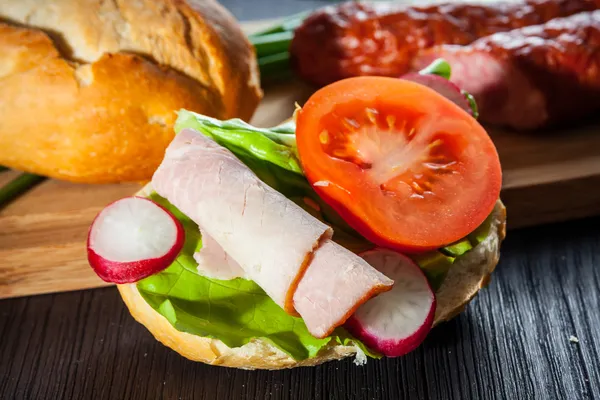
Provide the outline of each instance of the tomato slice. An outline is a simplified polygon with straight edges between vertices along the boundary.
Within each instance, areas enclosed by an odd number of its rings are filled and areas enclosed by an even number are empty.
[[[316,92],[297,114],[297,144],[302,166],[308,179],[321,197],[328,203],[353,227],[368,239],[378,245],[406,252],[421,252],[441,247],[464,237],[477,228],[491,212],[499,195],[501,184],[501,169],[498,154],[489,136],[477,121],[459,107],[429,88],[406,80],[382,77],[357,77],[336,82]]]

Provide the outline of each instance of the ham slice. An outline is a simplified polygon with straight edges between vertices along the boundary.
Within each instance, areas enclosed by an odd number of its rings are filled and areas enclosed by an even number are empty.
[[[193,257],[198,263],[198,274],[211,278],[223,280],[230,280],[240,277],[245,278],[245,272],[239,264],[223,250],[219,243],[214,240],[206,231],[200,229],[202,236],[202,247],[200,251],[195,253]]]
[[[314,252],[313,259],[298,286],[293,298],[296,310],[301,314],[308,329],[312,335],[319,338],[328,336],[336,327],[344,323],[358,307],[375,295],[391,289],[394,282],[372,267],[362,258],[344,248],[331,240],[327,240]]]
[[[198,262],[226,264],[223,276],[236,272],[237,265],[244,270],[245,276],[254,281],[279,305],[290,314],[298,312],[305,322],[309,331],[316,337],[325,337],[348,318],[357,307],[376,294],[391,289],[393,282],[353,253],[331,241],[332,230],[281,194],[264,183],[245,165],[228,150],[196,131],[185,129],[178,134],[167,149],[165,158],[153,176],[152,184],[156,191],[198,224],[206,238],[207,249],[196,255]],[[225,263],[229,257],[234,264]]]
[[[292,298],[299,280],[307,267],[312,253],[322,239],[331,238],[332,230],[263,182],[245,165],[228,150],[196,131],[185,129],[178,134],[167,149],[165,158],[153,176],[152,184],[158,194],[166,198],[195,222],[221,245],[222,249],[242,266],[248,278],[254,281],[279,305],[289,313],[294,313]]]

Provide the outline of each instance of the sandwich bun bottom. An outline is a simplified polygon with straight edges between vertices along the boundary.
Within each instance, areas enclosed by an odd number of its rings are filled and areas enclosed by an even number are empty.
[[[333,344],[326,347],[315,357],[298,362],[276,347],[261,339],[253,339],[248,343],[238,348],[230,348],[218,339],[202,337],[176,330],[167,319],[153,309],[143,298],[134,284],[117,285],[119,291],[132,316],[149,330],[158,341],[177,352],[188,359],[214,365],[247,369],[281,369],[305,366],[314,366],[332,360],[338,360],[361,352],[356,347]],[[436,294],[437,304],[434,326],[459,314],[476,294],[489,283],[491,274],[498,263],[500,243],[505,237],[506,210],[502,202],[498,200],[492,213],[493,219],[490,232],[487,238],[454,263],[442,285]],[[357,354],[357,362],[365,357]]]

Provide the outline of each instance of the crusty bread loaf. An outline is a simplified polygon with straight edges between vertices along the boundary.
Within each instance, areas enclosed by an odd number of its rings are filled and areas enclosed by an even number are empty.
[[[237,117],[247,120],[251,117],[262,95],[260,87],[254,50],[231,15],[214,0],[198,0],[186,2],[182,0],[2,0],[0,4],[0,145],[0,165],[72,181],[93,183],[148,180],[164,156],[164,150],[174,135],[173,128],[177,109],[184,108],[221,119]]]
[[[282,351],[264,340],[256,339],[238,348],[230,348],[219,340],[194,335],[176,330],[167,320],[148,305],[139,292],[135,284],[118,285],[119,291],[132,316],[149,330],[157,340],[191,360],[216,365],[246,369],[279,369],[317,365],[330,360],[341,359],[357,353],[357,348],[353,346],[332,345],[322,350],[317,357],[297,362]],[[493,212],[494,218],[489,236],[452,266],[443,284],[436,294],[437,305],[434,325],[452,318],[463,310],[466,305],[489,280],[490,275],[498,262],[500,244],[505,235],[506,210],[499,199]],[[146,195],[148,188],[143,188],[139,195]]]

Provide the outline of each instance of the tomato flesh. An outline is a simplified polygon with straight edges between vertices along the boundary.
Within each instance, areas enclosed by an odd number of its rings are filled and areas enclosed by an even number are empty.
[[[462,238],[479,226],[491,211],[499,195],[501,183],[501,169],[496,149],[484,129],[466,112],[434,91],[422,85],[399,79],[379,77],[358,77],[337,82],[316,92],[299,112],[297,118],[297,144],[302,165],[308,179],[321,197],[335,209],[352,226],[368,239],[379,245],[403,251],[418,252],[438,248]]]

